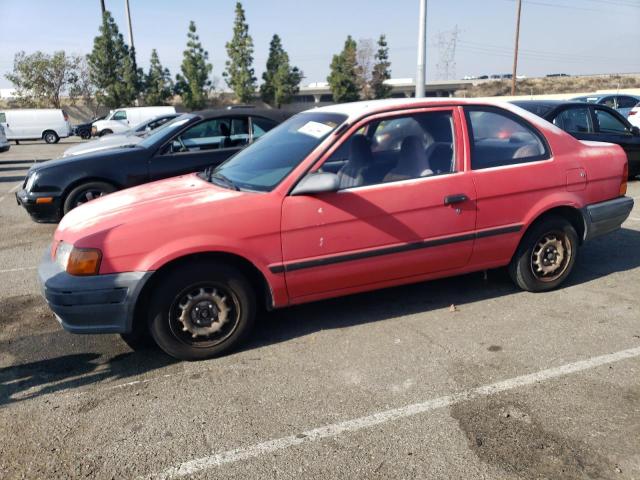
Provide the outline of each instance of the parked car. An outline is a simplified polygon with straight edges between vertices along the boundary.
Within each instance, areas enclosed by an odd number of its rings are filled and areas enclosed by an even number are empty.
[[[92,126],[94,122],[105,119],[108,115],[101,115],[103,116],[93,118],[92,120],[86,123],[76,125],[72,127],[72,135],[78,136],[84,139],[90,139],[92,135]]]
[[[174,113],[173,114],[163,115],[145,121],[122,133],[103,136],[96,139],[90,142],[82,143],[70,147],[64,151],[62,157],[65,157],[114,148],[116,147],[131,146],[140,142],[144,137],[149,135],[155,129],[180,116],[180,114]]]
[[[157,107],[139,107],[123,108],[111,111],[107,118],[94,122],[92,126],[92,136],[101,136],[116,133],[124,133],[129,130],[134,126],[160,115],[175,114],[175,107],[169,106],[161,106]]]
[[[0,152],[5,152],[9,150],[10,149],[10,145],[6,137],[4,129],[0,124]]]
[[[184,115],[155,131],[135,144],[61,158],[34,165],[28,172],[21,190],[16,193],[17,200],[36,221],[55,222],[72,209],[90,200],[121,189],[164,178],[202,170],[211,165],[217,165],[255,140],[287,118],[288,114],[272,110],[242,110],[237,111],[214,110]]]
[[[518,287],[536,293],[559,287],[570,275],[581,243],[617,229],[629,215],[634,201],[625,196],[627,177],[625,152],[617,145],[579,141],[540,118],[514,106],[450,98],[444,99],[400,99],[342,104],[310,110],[293,117],[219,167],[138,187],[99,199],[70,212],[59,225],[50,248],[38,269],[45,298],[66,330],[76,333],[119,333],[135,348],[146,330],[167,354],[183,359],[201,359],[228,352],[248,335],[260,306],[279,308],[363,291],[506,266]],[[377,149],[380,128],[398,137]]]
[[[632,125],[640,128],[640,104],[639,102],[636,106],[631,109],[628,115],[627,119]]]
[[[5,109],[0,111],[0,124],[4,129],[7,139],[19,143],[20,140],[33,140],[42,139],[50,144],[57,143],[61,138],[65,138],[69,136],[71,132],[68,115],[64,110],[58,109]]]
[[[629,179],[640,175],[640,129],[632,125],[621,115],[613,109],[599,104],[586,105],[581,102],[569,102],[545,100],[543,101],[517,101],[512,103],[518,106],[538,115],[566,131],[579,140],[606,142],[618,144],[625,150],[629,164]]]
[[[571,101],[576,101],[599,104],[615,109],[622,115],[626,117],[632,108],[640,102],[640,96],[612,94],[595,94],[593,95],[583,96],[572,98]]]

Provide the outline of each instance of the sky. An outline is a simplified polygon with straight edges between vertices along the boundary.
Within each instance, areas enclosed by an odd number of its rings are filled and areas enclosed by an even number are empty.
[[[305,73],[303,84],[326,81],[332,55],[339,52],[348,34],[357,39],[377,39],[381,33],[387,34],[393,78],[415,78],[418,28],[418,0],[243,0],[243,4],[255,48],[254,65],[256,76],[260,79],[267,58],[270,39],[275,32],[280,36],[293,64]],[[583,74],[640,72],[640,0],[523,0],[519,68],[519,75],[537,76],[553,73]],[[516,0],[428,0],[427,38],[427,82],[441,79],[439,37],[450,38],[454,27],[459,31],[455,59],[455,77],[511,72],[515,26]],[[231,39],[235,0],[130,0],[130,5],[138,64],[147,70],[152,47],[157,49],[162,63],[175,75],[179,70],[190,20],[195,20],[202,44],[208,52],[219,87],[225,87],[222,75],[226,58],[225,43]],[[21,50],[31,53],[40,50],[50,53],[59,49],[71,54],[86,54],[90,52],[100,24],[100,1],[95,0],[0,0],[0,88],[12,87],[4,75],[12,69],[14,53]],[[105,0],[121,31],[128,40],[124,0]]]

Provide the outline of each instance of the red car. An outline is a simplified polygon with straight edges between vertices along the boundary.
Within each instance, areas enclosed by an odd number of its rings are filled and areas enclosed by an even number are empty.
[[[546,121],[515,106],[456,99],[413,99],[363,102],[318,108],[295,116],[217,168],[125,190],[91,202],[71,211],[62,221],[38,272],[46,299],[66,330],[76,333],[119,333],[134,346],[147,330],[162,350],[180,359],[203,359],[226,352],[248,335],[260,306],[273,309],[352,293],[506,266],[518,287],[536,292],[557,288],[571,273],[581,243],[619,228],[633,208],[633,199],[625,197],[628,165],[624,151],[617,145],[581,142]]]

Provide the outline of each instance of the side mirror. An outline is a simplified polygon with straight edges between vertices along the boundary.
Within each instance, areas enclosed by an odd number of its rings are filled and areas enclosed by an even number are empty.
[[[316,172],[308,175],[301,180],[290,194],[294,196],[320,193],[333,192],[339,190],[339,179],[336,174],[328,172]]]
[[[632,134],[637,136],[640,135],[640,128],[637,126],[632,126],[631,131]]]

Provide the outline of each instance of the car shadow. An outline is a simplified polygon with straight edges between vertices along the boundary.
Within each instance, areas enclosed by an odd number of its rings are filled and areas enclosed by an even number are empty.
[[[323,330],[344,328],[381,321],[388,321],[398,317],[448,308],[520,293],[519,289],[514,285],[505,269],[489,270],[486,275],[482,272],[391,288],[297,306],[264,314],[263,321],[258,322],[255,334],[242,350],[246,350],[282,342]],[[580,250],[576,265],[564,288],[590,282],[618,272],[640,268],[640,232],[624,228],[607,236],[586,243]]]
[[[43,355],[33,352],[46,351],[54,344],[68,347],[70,334],[63,331],[57,331],[32,335],[11,343],[23,344],[18,357],[30,356],[39,358],[35,360],[0,368],[0,407],[49,394],[72,390],[104,381],[121,381],[174,364],[178,361],[163,354],[156,348],[152,348],[138,352],[127,351],[118,353],[108,359],[104,353],[96,353],[104,348],[87,348],[80,345],[81,349],[94,351],[72,353],[56,355],[58,349]],[[107,345],[112,344],[108,349],[113,350],[114,336],[101,336],[100,340]],[[16,348],[3,342],[3,351],[18,353]],[[25,353],[24,342],[32,343],[31,353]],[[90,344],[94,343],[90,335],[82,338]]]

